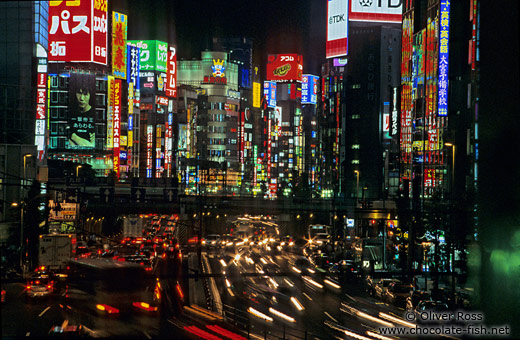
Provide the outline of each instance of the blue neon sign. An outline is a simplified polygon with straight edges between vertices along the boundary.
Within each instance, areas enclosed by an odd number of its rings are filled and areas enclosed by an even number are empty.
[[[449,27],[450,21],[449,17],[450,11],[450,4],[449,0],[442,0],[440,10],[440,25],[439,48],[439,63],[438,67],[439,71],[438,82],[438,116],[448,116],[448,74],[449,52]]]

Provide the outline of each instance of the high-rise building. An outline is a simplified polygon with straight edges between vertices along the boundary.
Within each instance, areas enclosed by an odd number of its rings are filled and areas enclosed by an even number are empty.
[[[406,1],[403,6],[401,78],[400,157],[401,164],[400,181],[403,196],[410,198],[413,212],[419,222],[413,231],[419,235],[441,235],[438,242],[441,250],[451,244],[448,258],[441,261],[441,271],[449,266],[465,262],[465,243],[476,236],[474,229],[476,222],[473,215],[478,179],[478,152],[479,148],[478,119],[479,85],[479,4],[478,0],[455,2],[441,1]],[[425,249],[425,257],[432,257],[434,249]]]
[[[199,173],[197,181],[205,183],[204,188],[206,192],[218,193],[237,192],[241,182],[240,147],[238,137],[238,133],[240,117],[240,98],[238,74],[238,64],[230,61],[228,52],[205,51],[201,52],[201,60],[179,60],[178,83],[192,86],[201,90],[201,94],[208,99],[202,100],[206,105],[199,105],[197,114],[196,131],[192,125],[190,133],[197,134],[196,154],[189,155],[199,163],[199,169],[204,169],[206,173]],[[207,112],[201,110],[204,106]]]

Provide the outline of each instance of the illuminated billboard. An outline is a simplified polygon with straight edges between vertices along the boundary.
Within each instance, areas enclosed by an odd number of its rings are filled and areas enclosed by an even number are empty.
[[[154,70],[156,71],[167,72],[168,47],[167,43],[155,40],[128,40],[130,44],[140,48],[140,67],[141,71],[150,71]]]
[[[72,149],[93,149],[95,146],[95,122],[96,108],[95,75],[91,74],[84,74],[72,73],[70,76],[69,86],[68,129],[68,137],[67,148]]]
[[[440,7],[440,25],[439,48],[438,68],[439,72],[438,79],[438,116],[448,116],[448,73],[449,51],[449,35],[450,13],[450,2],[447,0],[442,0]]]
[[[268,55],[267,70],[266,80],[271,81],[280,82],[293,81],[301,81],[302,77],[303,65],[303,56],[296,54],[277,54],[273,55]]]
[[[261,84],[257,82],[253,82],[253,107],[258,108],[260,108],[261,104]]]
[[[147,144],[146,171],[146,178],[152,178],[152,172],[153,168],[152,159],[153,137],[153,132],[154,130],[153,125],[147,125]]]
[[[402,0],[380,0],[376,1],[368,0],[352,0],[350,3],[349,21],[381,22],[396,23],[402,23]]]
[[[46,140],[47,96],[48,81],[47,80],[47,53],[41,45],[37,43],[37,50],[38,66],[45,66],[45,68],[38,68],[37,79],[36,94],[35,141],[35,145],[37,146],[38,156],[38,160],[42,161],[46,147]]]
[[[106,148],[113,148],[113,118],[114,96],[114,92],[115,80],[114,76],[108,76],[107,93],[107,131]]]
[[[134,83],[134,89],[139,91],[140,87],[139,77],[140,67],[140,56],[139,58],[140,50],[138,47],[128,44],[127,47],[128,62],[127,71],[128,69],[127,78],[127,83]]]
[[[328,0],[327,15],[327,30],[326,53],[326,58],[340,57],[348,54],[348,0]]]
[[[167,75],[165,91],[166,96],[176,98],[177,96],[177,85],[176,87],[177,79],[177,59],[176,48],[170,45],[169,49],[168,54]]]
[[[83,0],[81,1],[49,1],[49,10],[48,47],[49,52],[48,61],[75,62],[92,62],[107,65],[107,10],[108,0]]]
[[[267,103],[267,106],[272,108],[276,107],[276,84],[275,82],[265,81],[264,84],[264,95],[266,99]]]
[[[347,65],[348,59],[346,58],[334,58],[333,61],[333,66],[338,67],[342,67]]]
[[[178,124],[178,140],[177,149],[179,150],[186,151],[187,149],[188,142],[187,137],[187,125],[185,124]]]
[[[318,90],[317,90],[319,79],[319,77],[314,75],[303,75],[301,89],[301,104],[317,104],[317,96]]]
[[[112,69],[114,77],[122,79],[126,79],[126,67],[127,49],[126,45],[127,35],[127,16],[123,14],[116,12],[112,12]]]
[[[120,173],[119,162],[120,148],[121,126],[120,128],[121,117],[122,83],[120,79],[116,79],[114,83],[114,93],[113,122],[113,169],[119,179]]]

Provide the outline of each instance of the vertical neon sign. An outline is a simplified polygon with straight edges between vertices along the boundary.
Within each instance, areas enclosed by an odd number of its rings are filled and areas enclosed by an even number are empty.
[[[448,73],[449,51],[449,24],[450,4],[449,0],[442,0],[440,7],[440,26],[439,49],[439,73],[438,86],[439,90],[438,97],[438,116],[448,116]]]

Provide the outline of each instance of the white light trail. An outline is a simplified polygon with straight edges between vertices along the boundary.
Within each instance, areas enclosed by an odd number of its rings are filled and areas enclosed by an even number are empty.
[[[327,279],[325,279],[324,282],[325,283],[337,289],[340,289],[341,287],[341,286]]]
[[[296,322],[295,319],[283,313],[282,313],[271,307],[269,308],[269,312],[287,321],[292,322]]]
[[[299,311],[301,311],[305,309],[301,303],[299,302],[297,298],[293,297],[290,298],[291,301]]]
[[[270,317],[262,313],[251,307],[249,307],[248,310],[248,312],[258,317],[267,321],[273,322],[273,319]]]
[[[384,319],[389,320],[407,327],[411,328],[415,328],[417,326],[414,324],[401,319],[382,312],[380,312],[378,316]]]

